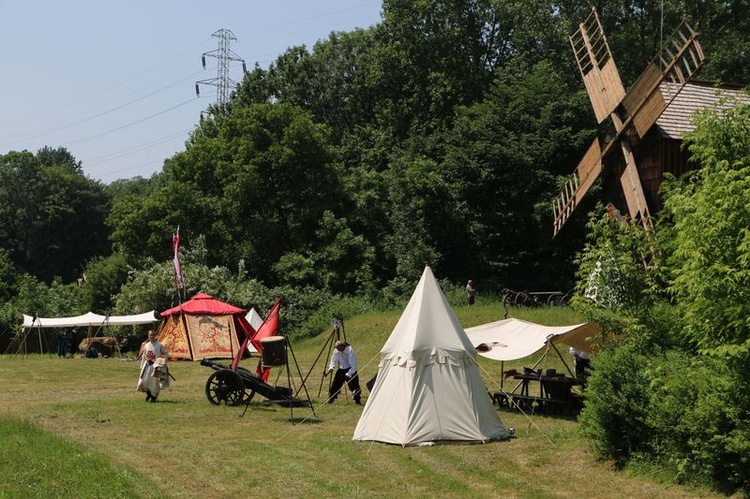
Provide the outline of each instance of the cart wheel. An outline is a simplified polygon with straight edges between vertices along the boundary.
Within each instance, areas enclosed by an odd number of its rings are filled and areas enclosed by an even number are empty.
[[[217,405],[224,403],[231,406],[237,406],[243,401],[244,395],[244,384],[240,376],[234,371],[227,369],[223,369],[215,372],[210,375],[206,383],[205,391],[208,399],[212,404]]]

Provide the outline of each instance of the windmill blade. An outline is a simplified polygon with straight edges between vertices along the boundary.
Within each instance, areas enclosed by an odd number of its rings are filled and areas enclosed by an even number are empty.
[[[651,225],[651,219],[649,210],[638,171],[634,156],[628,141],[624,140],[620,141],[623,154],[626,162],[626,166],[620,177],[620,181],[628,208],[631,219],[635,220],[640,219],[643,224],[647,227]]]
[[[583,23],[579,24],[579,29],[569,38],[578,66],[598,122],[602,123],[618,106],[626,94],[603,30],[596,8],[592,8],[592,12]]]
[[[588,150],[581,160],[572,176],[566,181],[560,194],[552,201],[552,205],[554,221],[554,232],[553,237],[558,233],[564,224],[572,214],[574,210],[594,183],[602,171],[601,154],[601,149],[598,139],[594,139]]]
[[[623,129],[627,129],[631,122],[640,138],[645,135],[666,108],[685,86],[689,80],[701,67],[705,58],[697,38],[698,33],[693,30],[687,22],[683,22],[671,36],[653,60],[652,60],[622,101],[623,115]]]

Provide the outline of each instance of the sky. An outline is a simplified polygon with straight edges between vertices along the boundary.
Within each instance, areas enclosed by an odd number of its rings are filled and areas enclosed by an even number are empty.
[[[201,63],[203,53],[218,54],[220,30],[230,30],[236,39],[230,41],[229,49],[251,70],[257,62],[264,69],[290,46],[306,45],[311,52],[316,41],[326,39],[332,31],[351,31],[380,23],[382,0],[217,0],[198,2],[191,0],[132,0],[119,2],[103,0],[0,0],[0,100],[0,155],[25,150],[34,153],[44,147],[64,147],[81,163],[85,175],[105,183],[138,176],[148,177],[162,169],[164,160],[185,149],[185,142],[202,114],[217,98],[216,86],[200,84],[200,96],[196,96],[196,82],[218,78],[217,57],[207,56],[205,70]],[[242,62],[230,62],[229,77],[237,83],[242,80]]]

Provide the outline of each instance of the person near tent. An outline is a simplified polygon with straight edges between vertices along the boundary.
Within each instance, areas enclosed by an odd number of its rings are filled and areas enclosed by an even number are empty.
[[[65,357],[67,349],[67,340],[66,333],[63,329],[59,329],[56,334],[57,342],[57,353],[58,357]]]
[[[141,345],[141,349],[139,353],[139,358],[141,358],[141,366],[137,390],[146,393],[145,401],[150,402],[156,402],[161,391],[169,387],[170,379],[167,363],[168,357],[168,353],[164,345],[158,341],[157,333],[152,328],[148,333],[148,339]]]
[[[78,330],[77,326],[73,326],[66,334],[67,345],[67,349],[72,358],[78,350],[78,343],[79,339]]]
[[[334,377],[329,390],[329,395],[328,404],[333,403],[336,399],[339,393],[343,388],[345,382],[351,391],[356,404],[361,406],[361,390],[357,370],[357,360],[353,348],[347,343],[343,341],[337,341],[332,355],[328,370],[326,374],[330,374],[338,366],[335,372]]]
[[[589,354],[585,352],[575,348],[571,346],[569,349],[569,353],[574,357],[575,371],[575,378],[584,383],[587,376],[588,375],[586,371],[590,368],[590,358]]]
[[[466,286],[467,300],[467,302],[468,306],[472,306],[475,302],[476,293],[477,293],[473,280],[469,279]]]

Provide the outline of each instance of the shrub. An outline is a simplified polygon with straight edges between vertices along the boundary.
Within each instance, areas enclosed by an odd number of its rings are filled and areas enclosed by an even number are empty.
[[[612,460],[621,467],[630,461],[656,463],[671,470],[678,482],[707,483],[726,493],[750,490],[750,426],[747,420],[747,396],[738,390],[738,373],[729,369],[725,361],[671,349],[664,355],[643,355],[642,345],[630,341],[624,345],[604,352],[595,358],[594,370],[589,382],[586,406],[581,414],[581,431],[592,439],[595,447],[603,458]]]
[[[612,460],[619,466],[623,466],[634,453],[648,451],[651,438],[648,426],[648,403],[651,398],[652,388],[646,372],[649,365],[648,358],[642,354],[630,343],[621,347],[601,352],[592,362],[593,369],[586,392],[586,405],[580,416],[581,430],[583,434],[591,438],[596,449],[603,458]]]
[[[648,372],[653,390],[649,406],[648,424],[653,456],[674,468],[676,479],[681,482],[709,483],[729,494],[741,488],[747,490],[750,478],[750,447],[743,396],[735,392],[737,384],[736,376],[723,361],[704,356],[697,357],[673,350],[664,357],[654,359]]]

